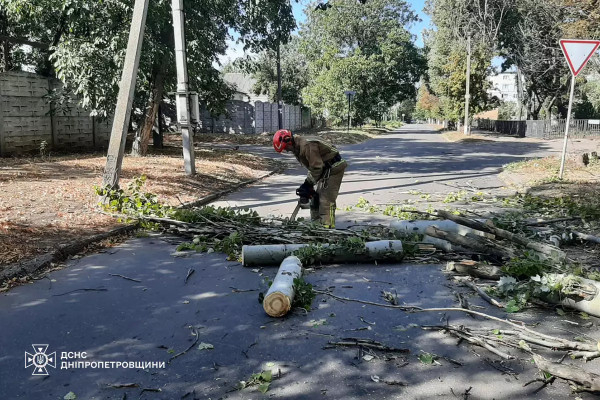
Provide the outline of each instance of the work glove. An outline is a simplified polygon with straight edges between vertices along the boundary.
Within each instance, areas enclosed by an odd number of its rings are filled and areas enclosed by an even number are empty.
[[[307,181],[305,181],[296,191],[296,193],[299,197],[308,199],[309,198],[314,194],[314,186]]]

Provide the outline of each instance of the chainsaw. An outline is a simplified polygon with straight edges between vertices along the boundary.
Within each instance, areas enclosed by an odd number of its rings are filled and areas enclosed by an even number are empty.
[[[290,222],[294,222],[300,209],[310,209],[308,208],[318,209],[319,200],[319,196],[313,188],[309,193],[300,193],[299,190],[296,190],[296,194],[300,197],[299,198],[298,202],[290,218]]]

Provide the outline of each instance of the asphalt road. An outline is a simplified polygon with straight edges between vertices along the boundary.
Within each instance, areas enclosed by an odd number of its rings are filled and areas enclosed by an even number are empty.
[[[223,254],[192,254],[186,258],[171,256],[176,247],[172,238],[158,235],[133,239],[104,252],[69,261],[66,268],[52,273],[35,283],[18,287],[0,296],[0,399],[62,399],[71,391],[80,399],[347,399],[456,399],[574,398],[566,384],[558,382],[536,394],[537,383],[523,388],[523,384],[539,376],[527,355],[514,349],[517,360],[504,361],[482,349],[468,345],[436,331],[423,330],[414,325],[460,324],[496,328],[494,324],[455,312],[407,313],[397,310],[339,301],[323,295],[317,296],[309,313],[296,311],[281,320],[267,317],[258,301],[258,290],[265,289],[264,276],[274,277],[276,268],[249,270],[226,260]],[[374,202],[394,202],[406,198],[406,190],[448,191],[453,189],[439,183],[465,183],[491,190],[503,186],[495,174],[504,163],[551,151],[542,143],[485,143],[465,145],[446,143],[437,135],[418,126],[408,126],[398,133],[341,149],[350,164],[338,205],[352,205],[360,195]],[[399,302],[424,307],[456,307],[455,291],[465,293],[471,304],[485,307],[484,312],[505,317],[503,310],[493,309],[468,289],[451,284],[439,265],[380,265],[332,266],[307,272],[306,280],[322,290],[328,288],[338,295],[382,303],[381,290],[397,293]],[[254,207],[263,214],[288,214],[294,205],[293,189],[303,181],[304,172],[292,167],[285,173],[231,195],[222,204]],[[545,322],[536,329],[570,337],[574,335],[557,329],[577,330],[561,320],[577,318],[534,310],[515,316],[531,323],[543,317]],[[356,348],[330,347],[329,343],[350,337],[372,339],[404,351],[361,355]],[[56,368],[47,365],[48,376],[33,376],[25,352],[37,353],[32,344],[48,344],[46,354],[56,353]],[[274,378],[267,392],[261,395],[256,386],[234,390],[239,381],[249,381],[253,373],[272,370]],[[345,212],[339,216],[347,222],[374,217]],[[425,364],[418,359],[425,352],[439,356],[437,364]],[[86,353],[86,359],[60,359],[63,353]],[[164,363],[163,369],[144,363]],[[190,267],[195,271],[185,283]],[[186,353],[168,361],[194,344]],[[41,365],[45,357],[34,359]]]
[[[336,205],[343,211],[337,213],[342,225],[358,217],[354,213],[347,215],[343,212],[346,207],[356,205],[361,196],[373,204],[398,203],[408,199],[419,200],[419,196],[407,192],[414,191],[444,196],[451,192],[458,192],[462,186],[473,187],[491,194],[510,194],[515,192],[502,187],[504,183],[497,177],[503,165],[528,158],[558,153],[558,141],[546,142],[533,142],[509,138],[471,143],[449,143],[443,137],[424,125],[406,125],[398,132],[381,136],[363,143],[339,147],[342,155],[349,163]],[[290,166],[283,175],[275,175],[242,191],[233,194],[214,204],[235,207],[250,207],[265,215],[277,215],[290,216],[297,201],[295,190],[305,179],[306,172],[289,152],[279,155],[271,148],[248,148],[252,151],[259,152],[263,155],[281,159],[288,162]],[[307,209],[298,216],[309,217]]]

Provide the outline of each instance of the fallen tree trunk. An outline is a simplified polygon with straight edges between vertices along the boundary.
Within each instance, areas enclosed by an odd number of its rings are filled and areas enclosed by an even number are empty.
[[[589,314],[600,318],[600,282],[570,275],[560,279],[561,293],[558,302],[551,298],[543,298],[543,300],[563,305]],[[561,276],[556,274],[548,274],[549,277],[556,276]]]
[[[362,249],[349,249],[345,247],[336,245],[324,244],[321,247],[326,250],[322,252],[316,252],[312,257],[315,264],[342,263],[354,263],[380,261],[401,261],[404,255],[401,241],[397,240],[379,240],[381,241],[366,242]],[[281,245],[246,245],[242,247],[242,264],[247,267],[256,266],[279,265],[285,258],[291,255],[296,251],[311,245],[309,244],[283,244]]]
[[[475,250],[477,252],[492,256],[501,259],[510,259],[515,255],[511,248],[501,246],[484,238],[479,238],[477,239],[473,236],[467,237],[454,233],[441,230],[433,226],[431,226],[426,229],[425,233],[430,236],[448,241],[454,244]]]
[[[491,234],[470,228],[457,223],[449,219],[443,220],[410,220],[412,221],[404,220],[393,221],[390,225],[390,228],[398,232],[410,234],[412,233],[425,234],[426,229],[431,226],[434,226],[442,230],[459,234],[464,236],[469,233],[484,237],[493,238]]]
[[[499,280],[504,275],[500,267],[480,262],[468,260],[462,260],[458,262],[448,262],[446,266],[446,271],[454,271],[462,275],[468,275],[480,278],[494,280]]]
[[[490,233],[500,238],[508,240],[519,245],[533,250],[541,254],[547,259],[552,259],[558,261],[563,261],[566,257],[565,253],[558,248],[554,246],[549,245],[529,240],[521,236],[505,230],[494,227],[490,220],[486,223],[455,215],[449,212],[443,210],[439,210],[435,212],[440,216],[448,219],[465,226],[478,230]]]
[[[566,380],[578,383],[583,386],[576,389],[594,392],[600,392],[600,375],[588,372],[576,366],[561,364],[550,361],[537,354],[531,354],[537,367],[542,371],[544,371],[552,375]]]
[[[579,239],[591,242],[600,244],[600,237],[595,236],[575,231],[572,231],[573,235]]]
[[[298,278],[302,276],[302,265],[299,259],[293,255],[284,259],[274,280],[263,300],[263,307],[266,313],[273,317],[281,317],[288,313],[292,305],[294,297],[294,279]]]

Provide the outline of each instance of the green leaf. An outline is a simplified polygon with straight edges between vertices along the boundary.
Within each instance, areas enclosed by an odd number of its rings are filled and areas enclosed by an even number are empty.
[[[271,382],[272,380],[272,372],[269,370],[265,371],[262,371],[259,378],[265,382]]]
[[[75,393],[71,391],[72,392],[67,393],[63,398],[65,400],[73,400],[77,399],[77,397]]]
[[[505,310],[506,312],[511,313],[515,313],[521,310],[520,309],[520,308],[515,300],[510,300],[506,305]]]
[[[264,394],[269,390],[270,382],[267,382],[263,383],[258,386],[258,390],[262,393]]]
[[[198,347],[198,350],[210,350],[214,349],[214,346],[212,344],[208,343],[201,342]]]
[[[556,311],[559,316],[565,316],[566,314],[566,312],[561,308],[557,308]]]
[[[587,313],[583,312],[580,312],[579,315],[581,319],[588,320],[590,319],[590,317]]]
[[[428,365],[429,365],[433,364],[435,359],[437,356],[433,354],[425,352],[422,352],[417,356],[421,363]]]

